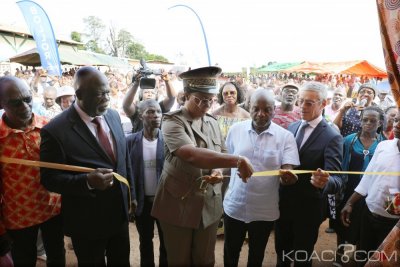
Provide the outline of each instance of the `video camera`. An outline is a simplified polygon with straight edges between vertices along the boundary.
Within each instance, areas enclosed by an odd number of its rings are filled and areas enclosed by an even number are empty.
[[[161,70],[153,70],[147,67],[146,61],[143,59],[141,59],[140,62],[141,68],[136,72],[140,73],[142,77],[140,79],[140,88],[143,89],[154,89],[156,84],[156,80],[154,78],[150,78],[149,76],[154,75],[162,75]]]

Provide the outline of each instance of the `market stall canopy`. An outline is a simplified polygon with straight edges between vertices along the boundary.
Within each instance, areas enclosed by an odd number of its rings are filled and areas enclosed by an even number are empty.
[[[356,61],[333,62],[322,63],[325,68],[331,71],[336,74],[347,74],[359,76],[377,77],[386,79],[387,75],[386,71],[381,69],[365,60],[360,60]]]
[[[363,76],[381,78],[387,78],[387,72],[374,65],[365,60],[357,60],[355,61],[329,62],[305,62],[299,65],[288,68],[280,71],[287,72],[296,72],[322,74],[346,74],[358,76]]]
[[[264,67],[260,68],[257,69],[258,72],[277,72],[302,64],[302,62],[295,62],[283,63],[275,62]]]
[[[71,49],[67,49],[59,48],[59,52],[60,60],[61,64],[75,65],[80,66],[92,65],[93,66],[101,66],[124,67],[129,68],[130,66],[127,62],[119,58],[113,57],[112,56],[95,53],[81,50],[76,51]],[[40,57],[36,47],[27,51],[14,56],[10,58],[10,62],[14,62],[29,66],[41,66]]]
[[[330,71],[324,67],[322,63],[314,62],[310,62],[306,61],[299,65],[298,65],[282,70],[284,72],[299,72],[309,74],[309,73],[322,74],[327,73],[331,73],[331,71]]]

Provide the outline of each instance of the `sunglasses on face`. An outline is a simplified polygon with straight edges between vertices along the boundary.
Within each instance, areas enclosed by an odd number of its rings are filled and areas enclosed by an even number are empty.
[[[315,105],[316,104],[321,102],[321,100],[315,101],[300,99],[298,100],[299,106],[300,106],[304,104],[305,107],[311,107]]]
[[[15,107],[21,106],[24,103],[30,104],[32,102],[32,98],[31,96],[27,96],[29,97],[25,97],[20,99],[12,99],[7,102],[8,105]]]
[[[206,106],[209,105],[211,106],[212,105],[214,100],[212,99],[214,98],[205,98],[201,99],[197,97],[194,94],[193,96],[195,100],[196,105],[202,105]]]

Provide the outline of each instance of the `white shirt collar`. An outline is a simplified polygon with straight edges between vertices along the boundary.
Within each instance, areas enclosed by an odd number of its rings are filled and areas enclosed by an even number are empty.
[[[262,132],[261,131],[260,135],[264,133],[268,133],[272,135],[274,135],[275,131],[275,127],[278,126],[273,122],[271,120],[271,122],[268,128]],[[248,120],[249,123],[247,125],[247,130],[250,132],[254,132],[256,133],[252,126],[252,120]]]
[[[313,128],[316,128],[317,126],[322,120],[323,118],[321,114],[320,116],[315,119],[311,121],[308,121],[309,126]],[[304,120],[302,120],[302,123],[306,121]]]

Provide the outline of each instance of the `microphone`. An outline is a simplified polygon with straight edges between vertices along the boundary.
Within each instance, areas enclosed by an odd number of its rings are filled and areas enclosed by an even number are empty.
[[[360,101],[358,106],[364,108],[365,107],[367,103],[367,99],[363,99]],[[361,116],[362,110],[359,110],[358,113],[359,116]]]
[[[365,106],[367,103],[367,99],[362,99],[359,104],[360,107],[365,107]]]

